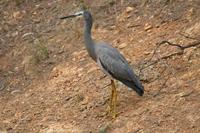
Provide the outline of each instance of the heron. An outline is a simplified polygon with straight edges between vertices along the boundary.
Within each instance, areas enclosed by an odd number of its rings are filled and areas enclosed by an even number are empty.
[[[93,23],[92,15],[91,15],[90,11],[86,10],[82,10],[74,14],[59,18],[64,19],[71,18],[79,16],[83,16],[84,20],[85,20],[84,29],[84,41],[86,49],[89,55],[97,64],[104,73],[109,77],[110,77],[111,83],[111,91],[110,102],[108,107],[110,115],[114,118],[116,118],[117,113],[116,111],[117,93],[115,84],[114,80],[117,80],[124,84],[129,88],[135,91],[139,96],[143,96],[144,92],[144,88],[142,84],[139,79],[130,66],[128,62],[125,58],[117,49],[113,47],[109,44],[105,42],[95,42],[92,37],[91,32],[92,27]]]

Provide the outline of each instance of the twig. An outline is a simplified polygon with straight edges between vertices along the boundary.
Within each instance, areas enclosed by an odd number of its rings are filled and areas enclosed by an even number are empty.
[[[168,44],[169,45],[178,47],[182,50],[183,50],[183,46],[179,45],[180,44],[175,44],[165,40],[159,43],[157,43],[157,46],[161,46],[163,44]]]
[[[200,44],[200,41],[195,41],[197,42],[194,42],[188,45],[182,47],[185,49],[192,47],[194,47]]]
[[[151,57],[145,62],[139,72],[139,74],[140,74],[142,70],[157,63],[161,60],[164,60],[172,57],[177,55],[181,55],[183,54],[185,49],[192,47],[194,47],[198,45],[200,45],[200,41],[196,41],[185,46],[183,46],[179,44],[175,44],[165,40],[159,43],[157,43],[156,47],[153,52]],[[155,55],[160,46],[164,44],[167,44],[171,46],[174,46],[180,48],[181,51],[175,53],[169,54],[171,55],[164,56],[152,62],[151,61]],[[146,66],[144,66],[148,63],[151,62],[151,63]]]
[[[172,43],[170,42],[165,40],[160,42],[161,43],[157,43],[155,48],[152,53],[151,57],[140,65],[139,70],[139,78],[141,75],[143,70],[158,63],[163,60],[166,60],[175,56],[182,55],[184,54],[184,50],[188,48],[194,47],[200,45],[200,40],[195,39],[198,41],[195,41],[184,46],[183,46],[179,44]],[[152,60],[157,53],[157,51],[160,47],[161,46],[165,44],[172,46],[180,48],[179,49],[179,51],[174,53],[172,53],[168,55],[162,57],[158,57],[156,60],[152,61]]]
[[[200,44],[200,40],[198,41],[193,42],[185,46],[183,46],[179,44],[175,44],[165,40],[166,41],[163,41],[157,44],[157,45],[161,46],[160,45],[167,43],[169,45],[178,47],[182,50],[192,47],[194,47]]]
[[[110,83],[104,86],[100,88],[103,89],[111,85],[111,83]]]

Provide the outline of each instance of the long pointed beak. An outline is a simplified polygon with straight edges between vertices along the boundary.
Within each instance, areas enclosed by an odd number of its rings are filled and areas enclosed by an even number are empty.
[[[59,18],[61,19],[64,19],[71,18],[83,15],[83,11],[82,11],[75,13],[75,14],[63,17]]]

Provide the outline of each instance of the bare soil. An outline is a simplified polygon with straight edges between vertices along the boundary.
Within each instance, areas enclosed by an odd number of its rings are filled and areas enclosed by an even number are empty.
[[[118,97],[118,115],[116,119],[113,119],[107,114],[106,109],[108,105],[110,93],[110,82],[109,78],[104,76],[93,60],[88,56],[83,43],[83,18],[78,18],[62,21],[58,18],[80,10],[80,5],[78,1],[70,0],[5,0],[0,2],[0,104],[0,132],[7,133],[94,133],[162,133],[166,132],[175,133],[200,133],[200,46],[198,43],[200,39],[200,4],[199,0],[178,0],[174,1],[170,0],[157,0],[153,1],[147,0],[122,1],[108,0],[85,0],[85,3],[92,13],[94,18],[93,37],[97,40],[102,40],[108,42],[119,50],[127,59],[144,84],[145,89],[145,93],[143,97],[139,97],[134,92],[127,89],[128,88],[117,81]],[[183,46],[190,46],[182,49],[178,46],[167,44],[157,45],[162,41],[166,41]],[[196,43],[197,41],[197,45],[190,45]]]

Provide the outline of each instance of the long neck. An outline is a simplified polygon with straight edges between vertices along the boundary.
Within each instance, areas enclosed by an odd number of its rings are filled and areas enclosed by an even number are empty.
[[[84,39],[86,48],[89,54],[92,58],[94,60],[96,60],[95,47],[94,49],[95,45],[95,44],[91,36],[92,22],[92,20],[85,20],[84,33]]]

